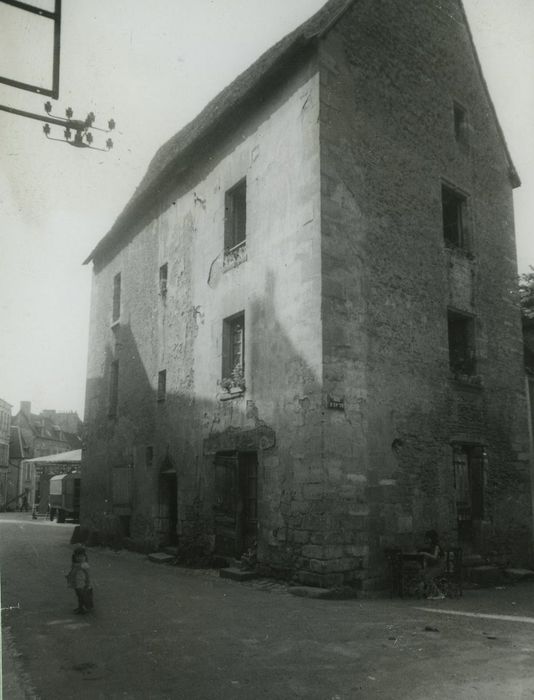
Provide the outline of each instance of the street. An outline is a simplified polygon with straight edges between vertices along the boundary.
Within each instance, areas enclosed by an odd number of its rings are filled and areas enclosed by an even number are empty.
[[[228,698],[286,700],[293,698],[333,700],[405,698],[409,700],[450,699],[521,700],[534,697],[534,585],[526,583],[492,590],[466,592],[461,600],[425,601],[384,598],[372,600],[320,600],[290,595],[285,585],[267,581],[239,583],[218,578],[218,572],[154,564],[141,554],[97,548],[87,550],[95,589],[95,611],[83,617],[73,614],[76,598],[64,580],[70,565],[72,524],[57,524],[22,513],[1,513],[0,522],[1,587],[3,654],[3,696],[6,700],[82,698],[168,699],[212,700]]]

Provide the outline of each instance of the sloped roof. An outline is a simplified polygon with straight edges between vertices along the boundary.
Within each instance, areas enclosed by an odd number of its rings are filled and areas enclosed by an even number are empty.
[[[12,419],[12,425],[20,427],[23,445],[31,447],[34,438],[38,438],[41,440],[51,440],[57,442],[62,442],[73,449],[81,446],[81,438],[77,434],[63,430],[57,419],[57,415],[51,415],[46,412],[39,414],[31,413],[29,415],[20,410]],[[80,420],[79,422],[80,429],[82,425]]]
[[[61,453],[34,458],[25,461],[35,463],[59,464],[70,463],[81,463],[81,449],[78,449]]]
[[[84,262],[86,265],[115,238],[116,234],[127,226],[131,218],[157,190],[157,186],[169,171],[175,167],[179,158],[213,128],[233,109],[274,69],[295,49],[306,45],[329,30],[356,0],[329,0],[317,13],[269,49],[255,62],[224,89],[188,124],[160,148],[150,163],[146,174],[130,200],[106,236],[102,239]]]
[[[484,76],[470,27],[465,11],[462,0],[460,5],[466,28],[473,52],[475,63],[493,115],[498,132],[502,142],[509,168],[509,175],[513,188],[521,187],[521,181],[510,154],[505,137],[500,124],[495,107]]]
[[[186,154],[201,142],[233,110],[237,108],[260,82],[266,78],[298,49],[325,35],[357,0],[329,0],[319,11],[296,29],[270,48],[213,99],[196,117],[158,149],[148,168],[147,172],[131,198],[109,231],[100,241],[83,263],[87,264],[119,237],[142,211],[144,207],[153,202],[164,182],[180,168],[180,158],[183,158],[182,167],[186,166]],[[514,187],[518,187],[521,183],[508,149],[481,67],[465,11],[460,2],[476,65],[492,111],[508,162],[511,181]]]
[[[70,447],[74,448],[81,447],[82,442],[80,437],[73,433],[63,431],[63,436],[64,440]]]

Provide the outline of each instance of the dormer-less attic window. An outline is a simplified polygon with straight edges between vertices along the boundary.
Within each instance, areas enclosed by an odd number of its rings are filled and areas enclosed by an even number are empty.
[[[466,196],[451,188],[444,185],[442,187],[442,222],[444,239],[447,246],[466,250],[468,249],[467,210],[467,200]]]
[[[113,301],[112,318],[112,322],[114,323],[119,320],[120,316],[121,306],[121,274],[117,273],[114,277],[113,284]]]
[[[167,293],[168,269],[168,264],[166,263],[159,267],[159,292],[162,297],[165,297]]]
[[[467,111],[460,105],[458,103],[454,103],[453,107],[454,129],[455,138],[458,144],[464,145],[468,145],[468,126]]]
[[[245,178],[226,193],[225,198],[225,250],[230,250],[242,243],[246,241],[246,179]]]
[[[227,270],[237,266],[247,259],[246,247],[247,225],[247,194],[246,179],[243,179],[229,190],[225,194],[224,250],[224,269]]]

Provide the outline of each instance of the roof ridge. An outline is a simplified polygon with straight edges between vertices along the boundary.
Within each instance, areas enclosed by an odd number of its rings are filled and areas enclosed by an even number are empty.
[[[146,173],[107,234],[103,237],[83,263],[87,264],[101,251],[114,240],[116,235],[128,225],[128,221],[142,204],[145,198],[160,180],[167,168],[178,160],[181,155],[194,144],[236,105],[248,95],[252,89],[274,69],[288,53],[325,35],[351,6],[357,0],[328,0],[319,10],[269,48],[209,101],[198,114],[158,149],[149,164]]]

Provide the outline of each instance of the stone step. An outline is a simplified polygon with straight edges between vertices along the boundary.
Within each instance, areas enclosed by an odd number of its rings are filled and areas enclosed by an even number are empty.
[[[175,546],[166,546],[161,550],[165,553],[174,557],[176,557],[178,552],[178,548]]]
[[[464,567],[464,579],[467,584],[474,584],[478,587],[486,588],[493,587],[502,584],[504,580],[503,572],[497,567],[490,565],[483,565],[481,566],[474,566]]]
[[[258,578],[258,574],[254,571],[247,570],[243,570],[235,567],[221,568],[219,573],[220,577],[237,581],[248,581],[253,579]]]
[[[462,558],[462,566],[465,568],[479,566],[485,565],[485,560],[481,555],[477,554],[464,554]]]
[[[353,599],[358,597],[355,589],[350,587],[332,588],[328,589],[306,586],[292,586],[288,588],[290,594],[300,597],[329,600],[338,600]]]
[[[532,570],[520,568],[509,568],[505,569],[504,573],[507,578],[515,582],[527,580],[534,580],[534,571]]]
[[[164,552],[154,552],[156,553],[151,553],[147,555],[149,560],[155,563],[161,564],[164,563],[172,563],[175,561],[175,557],[171,555]]]

